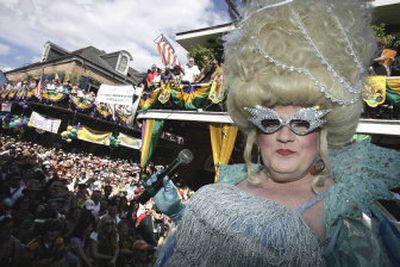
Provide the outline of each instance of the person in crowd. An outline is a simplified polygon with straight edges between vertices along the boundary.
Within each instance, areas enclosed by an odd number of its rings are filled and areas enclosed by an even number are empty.
[[[70,94],[70,93],[72,89],[72,87],[69,80],[65,80],[63,83],[62,87],[62,91],[60,91],[64,94]]]
[[[23,192],[25,188],[25,186],[21,180],[21,176],[20,169],[17,165],[13,165],[9,168],[7,176],[8,186],[8,197],[3,200],[3,204],[8,207],[11,208],[16,202],[19,198],[23,196]]]
[[[117,227],[114,218],[108,215],[106,215],[99,221],[98,230],[97,232],[92,232],[90,236],[91,240],[91,248],[92,254],[98,267],[109,266],[115,266],[118,258],[119,252],[119,237]]]
[[[109,185],[109,184],[105,186],[103,190],[103,198],[107,200],[109,199],[112,192],[112,188],[113,189],[111,185]]]
[[[65,221],[66,231],[66,236],[69,236],[74,230],[80,222],[81,215],[84,210],[80,207],[76,206],[72,206],[68,211],[66,215]]]
[[[4,213],[4,209],[0,214],[0,266],[5,267],[18,267],[24,265],[22,257],[23,253],[23,244],[12,234],[14,227],[13,221],[13,217],[5,212]]]
[[[213,61],[212,62],[208,56],[203,56],[203,67],[197,78],[195,79],[195,83],[206,83],[210,82],[212,74],[213,74],[216,66],[215,65]]]
[[[394,61],[396,55],[396,51],[392,49],[388,48],[383,49],[383,50],[381,55],[373,60],[373,64],[372,65],[374,72],[375,75],[391,76],[391,66]]]
[[[154,89],[158,87],[159,79],[160,74],[161,74],[156,64],[152,64],[150,72],[147,74],[146,79],[146,85],[148,89],[150,92],[154,90]]]
[[[198,77],[200,73],[200,71],[198,67],[195,63],[195,61],[193,57],[189,57],[187,62],[184,67],[184,75],[181,80],[182,83],[188,83],[190,84],[195,82],[195,81]]]
[[[174,73],[175,79],[176,84],[180,84],[184,75],[184,70],[182,66],[180,65],[173,65],[172,71],[173,75]]]
[[[26,195],[23,196],[17,200],[12,210],[12,215],[15,227],[15,232],[14,230],[15,235],[19,240],[23,240],[26,235],[28,234],[27,232],[32,226],[34,222],[35,217],[32,211],[32,207],[30,202],[30,198]]]
[[[86,266],[90,267],[94,266],[94,260],[90,257],[89,248],[90,239],[90,235],[95,228],[95,218],[90,211],[83,211],[83,212],[73,230],[70,236],[69,249],[66,255],[66,260],[70,266]]]
[[[80,183],[82,184],[78,184],[78,190],[74,199],[74,203],[73,205],[78,207],[82,207],[85,202],[89,197],[86,184],[84,183]]]
[[[92,211],[94,215],[98,215],[100,211],[101,207],[101,197],[102,199],[101,191],[99,190],[93,190],[91,196],[91,200],[92,200],[94,204],[93,211]]]
[[[394,47],[394,49],[396,52],[396,56],[395,56],[392,64],[391,65],[391,76],[400,76],[400,44]]]
[[[40,226],[40,235],[29,242],[26,247],[24,253],[24,258],[27,263],[26,267],[27,266],[38,267],[57,266],[61,266],[64,261],[64,257],[65,247],[64,240],[62,236],[63,228],[62,222],[56,219],[48,219]]]
[[[122,220],[118,225],[120,239],[119,242],[120,248],[120,252],[118,260],[118,266],[139,266],[149,261],[149,254],[153,251],[154,247],[142,240],[138,233],[135,232],[133,226],[131,222],[127,220]]]
[[[108,200],[107,211],[105,214],[100,217],[100,219],[107,217],[109,217],[113,218],[116,226],[121,220],[121,219],[119,216],[118,210],[119,204],[119,198],[116,197]]]
[[[390,266],[391,262],[386,250],[378,231],[362,222],[366,215],[372,222],[373,203],[378,198],[391,197],[389,189],[400,185],[400,174],[397,162],[400,155],[398,151],[378,147],[367,142],[351,144],[362,108],[361,94],[365,70],[375,50],[373,34],[369,26],[370,11],[363,1],[345,1],[312,0],[308,1],[249,1],[244,9],[237,30],[227,35],[225,46],[225,64],[229,70],[224,81],[229,89],[227,103],[228,111],[235,124],[245,133],[244,164],[219,167],[219,183],[203,186],[184,207],[171,181],[167,182],[155,197],[158,208],[177,222],[176,234],[170,236],[154,266],[365,266]],[[255,152],[260,161],[254,164]]]
[[[135,227],[137,231],[143,238],[147,243],[156,246],[158,238],[156,240],[157,229],[154,222],[162,219],[162,215],[158,213],[154,210],[154,202],[151,198],[144,206],[140,204],[136,216]]]
[[[118,213],[118,217],[121,219],[126,219],[129,211],[129,206],[127,198],[123,195],[121,195],[117,198],[119,198]]]
[[[77,96],[78,92],[78,86],[77,85],[73,85],[70,92],[70,95],[75,96]]]
[[[162,86],[168,83],[175,83],[175,75],[173,74],[171,66],[167,65],[161,74],[160,78],[161,80],[161,86]]]

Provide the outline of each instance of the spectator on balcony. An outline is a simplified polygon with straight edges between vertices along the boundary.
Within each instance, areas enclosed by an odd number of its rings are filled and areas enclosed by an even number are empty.
[[[164,70],[161,74],[161,86],[162,86],[167,83],[174,83],[175,81],[175,76],[172,71],[171,67],[167,65]]]
[[[70,81],[64,81],[63,84],[61,92],[64,94],[68,94],[70,93],[72,88],[69,82]]]
[[[374,70],[376,75],[380,75],[391,76],[391,66],[394,61],[395,57],[397,53],[396,50],[387,47],[382,50],[382,52],[379,57],[375,58],[373,63],[372,66]]]
[[[29,89],[32,89],[37,87],[37,84],[35,79],[31,79],[29,85]]]
[[[55,93],[56,89],[56,86],[54,78],[53,80],[49,81],[47,80],[45,81],[46,85],[45,87],[47,92],[50,93]]]
[[[158,87],[159,78],[158,80],[157,76],[160,76],[160,72],[156,65],[157,64],[152,64],[151,69],[151,70],[147,75],[146,79],[147,89],[148,87],[149,91],[153,91],[154,89]]]
[[[394,47],[394,49],[396,52],[396,57],[395,55],[394,60],[391,66],[391,76],[400,76],[400,45],[398,45]]]
[[[78,91],[78,87],[75,85],[73,86],[72,86],[70,94],[73,96],[77,96]]]
[[[175,81],[177,84],[181,83],[182,79],[184,75],[184,73],[183,69],[181,65],[173,65],[172,73],[175,75]]]
[[[188,59],[188,63],[185,64],[184,69],[184,75],[182,78],[182,83],[194,83],[200,74],[200,71],[197,65],[196,65],[193,57],[191,57]]]
[[[203,63],[204,65],[198,77],[195,81],[197,83],[206,83],[210,82],[211,78],[212,75],[215,69],[215,63],[211,61],[210,60],[208,56],[204,56],[203,59]]]

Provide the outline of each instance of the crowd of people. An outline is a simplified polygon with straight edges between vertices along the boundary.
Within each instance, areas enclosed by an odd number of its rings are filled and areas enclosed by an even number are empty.
[[[41,84],[41,88],[50,94],[59,94],[57,93],[68,94],[87,99],[87,101],[93,101],[95,97],[95,93],[92,91],[87,92],[81,88],[76,84],[72,83],[69,79],[61,82],[59,78],[53,77],[50,79],[44,78]],[[2,85],[2,92],[21,92],[21,98],[29,91],[38,87],[38,80],[34,79],[28,80],[16,81],[8,81]]]
[[[215,59],[211,60],[209,56],[205,55],[202,58],[202,65],[201,69],[195,62],[195,59],[192,57],[188,57],[187,63],[183,66],[176,65],[172,66],[168,65],[163,68],[158,67],[156,64],[152,64],[145,77],[139,85],[142,86],[145,92],[151,92],[160,87],[168,83],[179,84],[194,84],[211,83],[215,79],[219,78],[219,70],[223,66]]]
[[[12,136],[0,136],[0,266],[146,266],[152,262],[157,248],[161,245],[171,226],[170,218],[159,212],[151,199],[143,205],[137,201],[144,189],[142,182],[161,167],[150,164],[145,168],[141,168],[137,165],[127,160],[102,157],[86,153],[70,153],[61,149],[49,148],[27,141],[16,140]],[[188,188],[180,188],[179,193],[185,201],[191,194]]]

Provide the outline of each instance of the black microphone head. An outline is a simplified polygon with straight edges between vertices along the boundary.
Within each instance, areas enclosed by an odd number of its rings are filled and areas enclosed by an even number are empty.
[[[186,164],[190,163],[193,159],[193,153],[188,149],[184,149],[180,151],[176,160],[182,164]]]

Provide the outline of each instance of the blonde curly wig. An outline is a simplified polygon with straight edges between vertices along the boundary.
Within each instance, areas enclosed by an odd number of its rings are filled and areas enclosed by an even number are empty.
[[[250,134],[247,144],[247,148],[255,144],[254,127],[248,120],[248,114],[243,108],[258,105],[269,107],[280,105],[315,106],[333,110],[326,116],[327,122],[324,126],[326,134],[321,135],[321,154],[327,154],[327,146],[340,146],[349,142],[355,132],[362,109],[362,104],[359,99],[361,92],[354,93],[349,91],[340,76],[354,88],[364,79],[366,74],[362,67],[366,68],[376,48],[375,39],[370,26],[370,12],[364,0],[305,0],[283,1],[259,0],[250,2],[243,11],[244,20],[237,29],[226,36],[225,51],[225,61],[228,71],[224,81],[228,91],[227,105],[230,116],[245,134]],[[353,103],[339,103],[326,96],[331,94],[335,100],[358,99]],[[308,71],[316,80],[300,72],[292,70],[297,68]],[[249,163],[249,149],[244,155],[247,163]],[[299,19],[306,30],[306,35],[299,25]],[[326,90],[322,90],[318,83],[323,85]],[[327,160],[328,155],[320,155]]]

